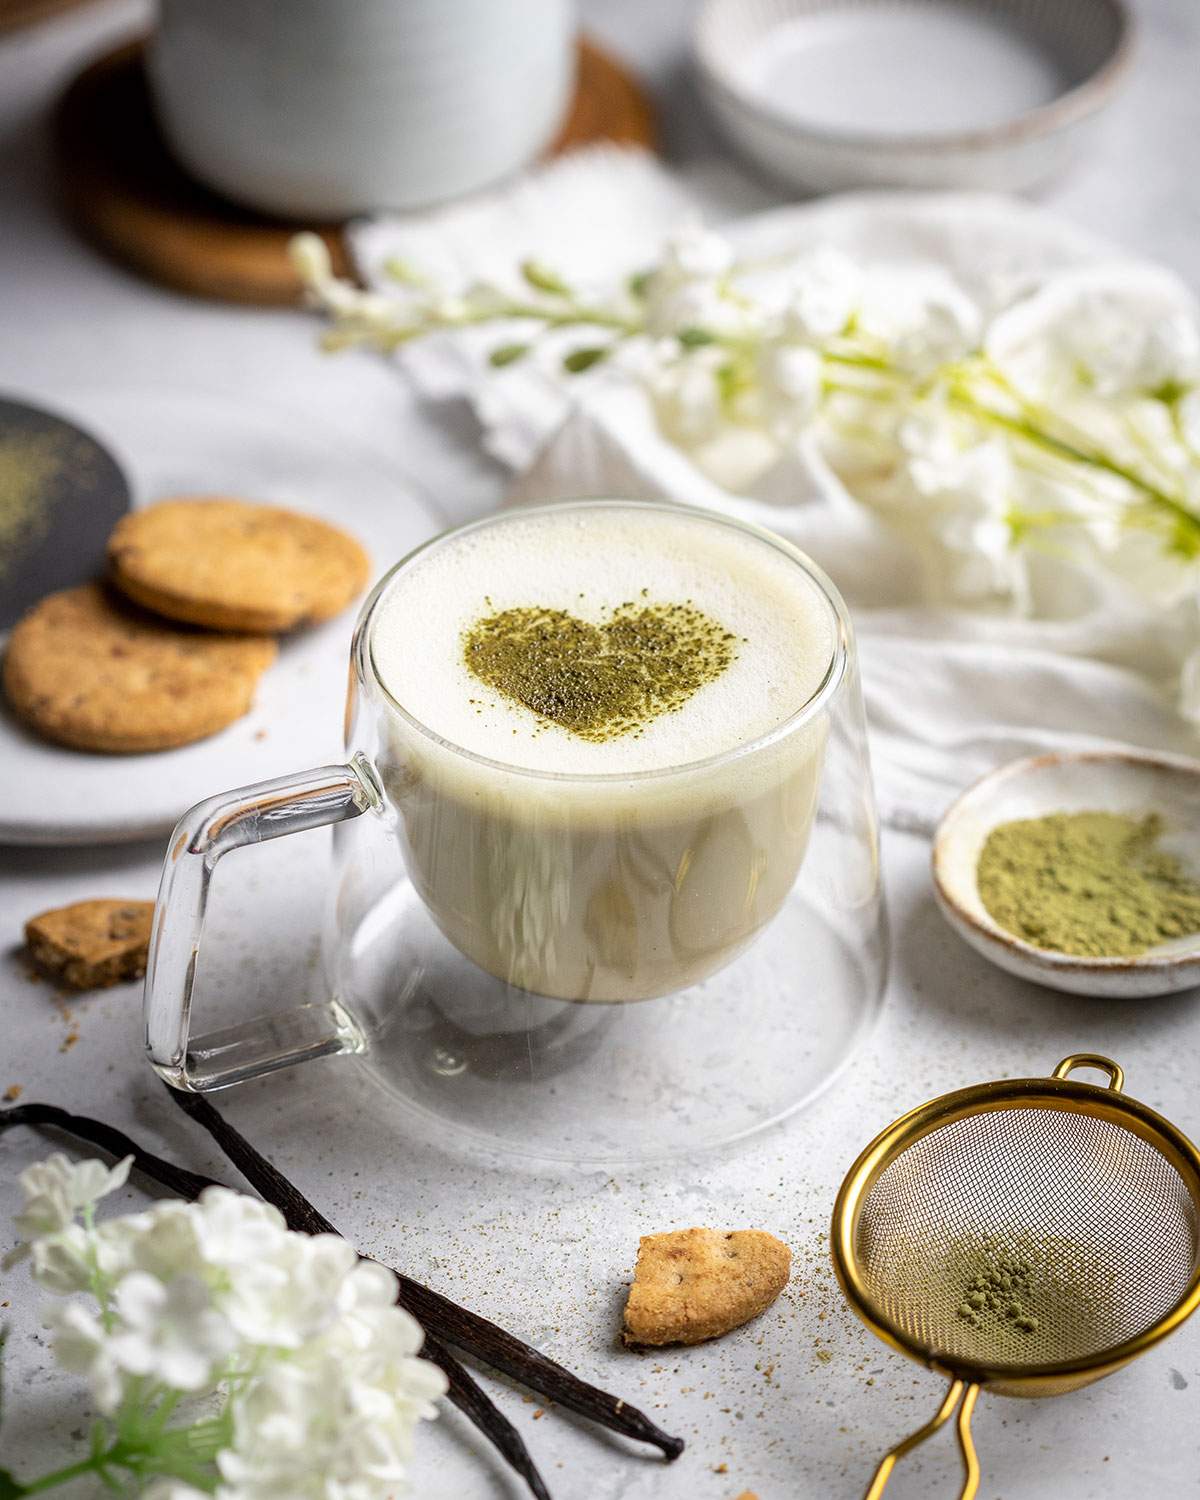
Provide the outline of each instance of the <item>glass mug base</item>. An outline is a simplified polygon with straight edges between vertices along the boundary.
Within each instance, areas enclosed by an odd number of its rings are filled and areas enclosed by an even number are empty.
[[[810,1101],[837,1077],[870,1030],[880,1010],[883,973],[882,948],[862,945],[860,932],[842,932],[798,890],[742,955],[705,981],[671,996],[642,1002],[574,1002],[549,999],[505,984],[464,958],[440,931],[408,882],[403,882],[368,912],[350,946],[356,958],[338,1000],[359,1027],[359,1067],[400,1105],[414,1127],[436,1140],[456,1139],[532,1159],[598,1164],[652,1162],[731,1144],[775,1123]]]
[[[535,1158],[604,1162],[656,1160],[729,1144],[782,1118],[816,1095],[842,1069],[878,1011],[886,972],[886,930],[863,715],[852,633],[837,591],[801,553],[767,532],[703,512],[650,503],[590,500],[503,514],[437,538],[393,568],[366,602],[355,634],[346,731],[350,760],[224,794],[192,808],[171,839],[160,889],[146,982],[146,1045],[153,1068],[176,1088],[205,1092],[316,1058],[349,1053],[406,1111],[410,1131],[424,1129]],[[541,764],[559,745],[539,721],[524,762],[500,760],[433,732],[393,690],[375,639],[410,575],[486,548],[493,527],[509,545],[526,527],[601,539],[612,597],[625,600],[657,555],[649,546],[625,579],[621,535],[661,534],[718,592],[717,621],[748,592],[758,613],[741,638],[748,656],[729,710],[732,746],[706,754],[671,721],[671,754],[643,767],[636,743],[621,770],[592,770],[604,755],[570,746],[571,771]],[[322,947],[324,987],[313,1003],[199,1036],[190,1034],[211,875],[226,852],[286,834],[335,824],[330,898]],[[748,691],[757,692],[753,651],[774,632],[777,670],[808,649],[806,686],[764,732],[735,738]],[[410,660],[439,662],[438,691],[466,674],[437,591],[403,615]],[[490,586],[519,600],[545,583],[528,567]],[[477,703],[464,679],[450,703]]]

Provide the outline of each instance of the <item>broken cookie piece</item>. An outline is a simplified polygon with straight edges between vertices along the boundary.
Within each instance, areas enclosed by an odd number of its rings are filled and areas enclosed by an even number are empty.
[[[705,1228],[691,1228],[641,1237],[635,1276],[625,1309],[622,1339],[628,1345],[694,1344],[720,1336],[765,1312],[787,1283],[790,1269],[790,1250],[779,1239],[762,1230],[723,1231]]]
[[[154,902],[95,898],[41,913],[27,921],[24,930],[28,953],[33,962],[67,987],[79,991],[102,988],[142,977],[146,970]]]

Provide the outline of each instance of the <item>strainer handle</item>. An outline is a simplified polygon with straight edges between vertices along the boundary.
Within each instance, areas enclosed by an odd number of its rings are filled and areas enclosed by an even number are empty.
[[[1093,1068],[1108,1074],[1110,1091],[1119,1092],[1123,1091],[1124,1073],[1120,1066],[1112,1060],[1099,1054],[1080,1053],[1070,1055],[1062,1060],[1053,1071],[1052,1078],[1065,1079],[1075,1070],[1086,1067]]]
[[[973,1500],[977,1493],[980,1480],[980,1468],[970,1429],[973,1412],[980,1389],[979,1385],[956,1378],[952,1380],[943,1402],[933,1418],[890,1450],[881,1461],[863,1500],[880,1500],[898,1460],[941,1429],[958,1408],[956,1434],[964,1471],[964,1481],[957,1500]]]

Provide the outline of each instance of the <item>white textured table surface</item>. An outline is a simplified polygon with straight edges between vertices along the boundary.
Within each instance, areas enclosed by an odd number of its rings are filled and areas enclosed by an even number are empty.
[[[1075,1000],[1024,986],[992,970],[951,935],[932,906],[923,841],[891,834],[884,847],[896,943],[885,1018],[848,1078],[798,1119],[736,1152],[682,1169],[620,1173],[520,1170],[413,1146],[375,1096],[357,1092],[334,1060],[226,1094],[222,1107],[360,1246],[493,1317],[650,1411],[690,1446],[670,1468],[486,1380],[526,1435],[560,1500],[647,1496],[729,1500],[749,1487],[766,1500],[840,1500],[858,1496],[878,1451],[924,1419],[939,1399],[940,1383],[876,1343],[844,1310],[827,1268],[823,1235],[837,1182],[862,1143],[898,1113],[937,1092],[992,1077],[1044,1072],[1070,1050],[1102,1050],[1124,1063],[1130,1091],[1199,1135],[1197,996],[1135,1006]],[[315,414],[394,467],[436,512],[489,499],[499,477],[471,456],[470,435],[425,422],[389,371],[364,358],[332,366],[313,351],[312,325],[299,316],[207,306],[146,287],[96,259],[63,229],[52,205],[42,111],[77,59],[139,21],[140,9],[124,0],[0,42],[0,387],[88,414],[90,393],[117,385],[239,395]],[[58,1007],[48,987],[30,985],[12,948],[29,913],[97,893],[153,896],[160,848],[143,845],[103,851],[0,851],[0,1087],[103,1116],[194,1169],[231,1176],[197,1131],[171,1109],[140,1058],[139,994],[126,988]],[[987,1500],[1200,1495],[1200,1321],[1133,1368],[1074,1397],[1028,1403],[983,1399],[976,1421]],[[1048,200],[1078,221],[1163,260],[1200,284],[1200,192],[1190,155],[1200,131],[1200,13],[1193,0],[1146,0],[1138,68],[1106,126],[1103,148]],[[640,1233],[695,1223],[772,1228],[794,1247],[797,1272],[781,1303],[759,1322],[711,1347],[639,1357],[615,1348],[618,1311]],[[322,873],[312,845],[271,847],[221,870],[219,984],[237,991],[251,1014],[285,996],[309,957]],[[85,1418],[42,1347],[33,1290],[23,1269],[0,1283],[13,1333],[1,1457],[20,1474],[46,1469]],[[639,63],[661,91],[671,153],[694,162],[715,148],[683,75],[687,0],[591,0],[584,13],[600,34]],[[436,1500],[478,1500],[518,1493],[453,1412],[422,1434],[413,1489]],[[914,1457],[893,1482],[897,1498],[956,1493],[950,1443]],[[24,1130],[0,1140],[0,1243],[16,1202],[14,1174],[48,1147]],[[770,201],[767,189],[746,181],[747,203]]]

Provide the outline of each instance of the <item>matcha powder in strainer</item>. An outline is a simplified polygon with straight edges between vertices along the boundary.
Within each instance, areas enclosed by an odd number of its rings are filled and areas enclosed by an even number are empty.
[[[1200,931],[1200,886],[1175,855],[1157,847],[1163,828],[1162,817],[1153,813],[1138,817],[1096,810],[1009,822],[996,827],[987,838],[978,861],[977,882],[980,898],[992,918],[1004,929],[1034,946],[1086,957],[1136,956],[1165,941]]]

